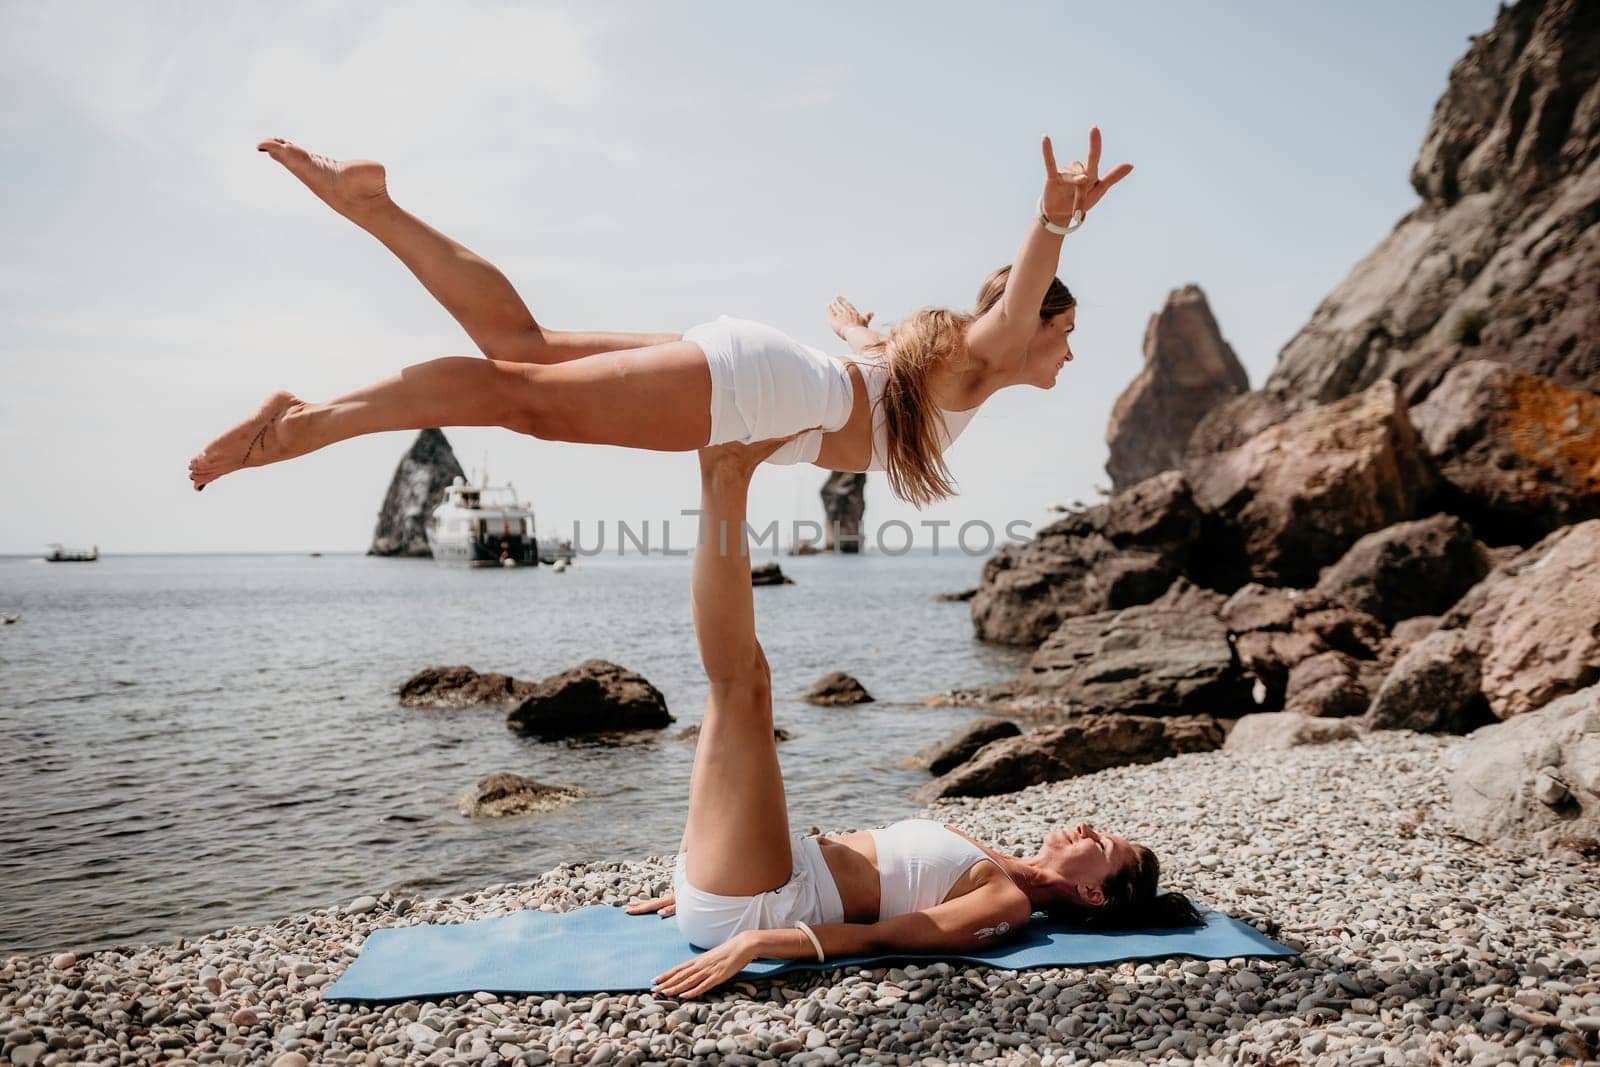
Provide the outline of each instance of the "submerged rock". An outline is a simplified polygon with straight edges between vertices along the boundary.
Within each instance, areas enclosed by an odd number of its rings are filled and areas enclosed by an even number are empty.
[[[501,772],[482,777],[475,787],[463,793],[458,799],[458,809],[463,815],[475,818],[494,817],[550,811],[571,803],[588,794],[578,786],[545,784],[511,773]]]
[[[661,729],[673,722],[661,693],[639,674],[603,659],[591,659],[575,668],[535,683],[507,718],[507,727],[516,732],[545,739],[623,730]]]
[[[875,700],[859,681],[845,672],[836,671],[823,676],[800,697],[805,703],[822,706],[843,706],[871,702]]]
[[[425,429],[420,432],[407,453],[400,461],[385,496],[368,555],[426,557],[432,556],[426,538],[425,525],[433,510],[444,498],[446,489],[456,477],[466,477],[442,431],[438,429]]]
[[[701,724],[693,724],[672,735],[672,740],[679,741],[697,742],[701,729]],[[793,739],[795,735],[786,729],[775,727],[773,732],[774,740],[778,742],[785,742]]]
[[[1106,434],[1109,456],[1106,466],[1114,491],[1120,491],[1161,472],[1181,467],[1190,435],[1204,416],[1218,404],[1249,390],[1247,374],[1233,351],[1222,336],[1202,290],[1193,284],[1171,291],[1160,313],[1151,317],[1144,337],[1143,368],[1114,403]]]
[[[1541,851],[1562,845],[1592,854],[1600,847],[1600,686],[1592,686],[1552,701],[1538,710],[1476,731],[1451,757],[1449,822],[1463,836],[1494,847]]]
[[[401,706],[446,709],[501,706],[514,701],[519,701],[533,689],[534,683],[495,673],[480,674],[468,666],[428,667],[402,684],[399,692]]]

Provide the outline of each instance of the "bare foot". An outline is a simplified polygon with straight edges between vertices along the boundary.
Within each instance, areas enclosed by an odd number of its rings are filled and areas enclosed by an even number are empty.
[[[291,172],[334,210],[355,221],[364,213],[389,203],[385,169],[382,164],[368,160],[340,161],[312,153],[282,138],[273,138],[259,143],[258,150],[265,152]]]
[[[241,468],[259,466],[291,457],[284,438],[282,416],[293,408],[305,406],[289,392],[279,392],[272,395],[255,414],[211,442],[189,464],[190,478],[197,491],[218,478]]]

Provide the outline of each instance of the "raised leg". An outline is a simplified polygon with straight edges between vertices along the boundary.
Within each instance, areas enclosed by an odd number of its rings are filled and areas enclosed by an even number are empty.
[[[683,845],[689,882],[703,891],[723,895],[751,895],[777,888],[788,880],[792,866],[786,798],[773,732],[770,670],[756,636],[745,520],[748,483],[761,455],[760,446],[703,449],[701,538],[694,558],[691,597],[697,638],[709,683],[709,696],[696,747]]]
[[[278,137],[257,146],[284,166],[333,209],[378,239],[406,265],[434,298],[454,317],[485,356],[503,362],[557,363],[599,353],[646,347],[682,339],[679,333],[551,331],[538,324],[508,279],[491,263],[396,205],[387,192],[385,168],[370,160],[341,161],[317,155]]]
[[[689,451],[703,446],[710,437],[710,375],[702,350],[694,343],[681,341],[647,348],[602,354],[589,359],[546,365],[448,357],[408,367],[395,376],[323,404],[308,404],[288,393],[275,393],[255,414],[216,439],[190,462],[190,476],[197,489],[234,470],[273,463],[309,453],[346,438],[375,432],[443,426],[500,426],[546,439],[672,451]]]

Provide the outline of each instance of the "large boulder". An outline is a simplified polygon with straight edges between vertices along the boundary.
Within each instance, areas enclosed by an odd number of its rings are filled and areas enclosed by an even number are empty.
[[[1600,681],[1600,518],[1557,531],[1480,583],[1481,595],[1463,598],[1463,614],[1449,613],[1443,626],[1457,626],[1462,618],[1482,655],[1482,690],[1496,716],[1503,719],[1535,710],[1555,698]]]
[[[867,477],[865,473],[856,472],[832,471],[825,481],[820,493],[825,515],[824,551],[852,554],[860,553],[862,545],[862,526],[865,506],[864,493]]]
[[[401,685],[399,692],[401,706],[446,709],[474,707],[498,707],[522,699],[533,690],[535,683],[519,680],[507,675],[496,673],[480,674],[467,665],[425,668]]]
[[[822,677],[809,688],[800,698],[807,703],[820,706],[844,706],[870,702],[875,700],[857,679],[843,671],[834,671]]]
[[[924,805],[944,797],[981,797],[1013,792],[1042,783],[1062,780],[1118,766],[1151,763],[1180,753],[1216,750],[1225,737],[1222,727],[1209,716],[1158,718],[1121,715],[1082,716],[1060,725],[1044,727],[1021,736],[994,740],[965,762],[916,791],[913,800]]]
[[[1273,584],[1303,586],[1314,583],[1322,566],[1333,563],[1364,535],[1417,515],[1431,491],[1432,476],[1394,384],[1384,381],[1359,395],[1299,414],[1225,453],[1192,457],[1184,468],[1197,505],[1207,514],[1206,551],[1209,584],[1233,584],[1251,578]]]
[[[1283,348],[1267,388],[1322,404],[1384,379],[1396,380],[1410,399],[1420,398],[1453,366],[1469,358],[1492,359],[1577,389],[1600,390],[1600,232],[1593,213],[1600,196],[1600,12],[1591,0],[1525,0],[1499,9],[1492,30],[1473,37],[1434,110],[1410,178],[1421,201],[1322,303],[1306,326]]]
[[[1238,721],[1229,733],[1223,747],[1225,751],[1236,752],[1278,751],[1305,745],[1322,744],[1359,737],[1362,732],[1360,725],[1348,719],[1331,719],[1311,717],[1290,712],[1251,714]]]
[[[1540,852],[1564,845],[1592,855],[1600,848],[1600,686],[1592,686],[1554,700],[1537,711],[1475,731],[1450,757],[1448,823],[1465,837],[1496,848]]]
[[[1560,526],[1600,516],[1600,395],[1561,387],[1548,379],[1499,364],[1475,359],[1451,370],[1425,401],[1411,409],[1412,420],[1447,486],[1447,504],[1470,519],[1475,527],[1495,543],[1527,543]]]
[[[1262,389],[1245,393],[1216,405],[1191,432],[1185,452],[1185,463],[1202,457],[1236,449],[1258,434],[1315,405],[1311,402],[1277,392]]]
[[[1285,709],[1292,698],[1295,712],[1325,716],[1355,715],[1378,685],[1387,667],[1388,648],[1382,623],[1366,613],[1335,601],[1320,591],[1270,587],[1251,582],[1234,592],[1217,611],[1241,669],[1252,682],[1253,700],[1267,710]]]
[[[1121,491],[1156,474],[1181,466],[1189,436],[1203,417],[1218,404],[1249,390],[1247,374],[1230,346],[1224,340],[1202,290],[1193,284],[1171,291],[1160,313],[1151,317],[1144,337],[1143,368],[1114,404],[1106,434],[1109,456],[1106,466],[1114,491]]]
[[[1412,616],[1442,614],[1490,571],[1490,558],[1467,524],[1454,516],[1439,514],[1428,518],[1394,525],[1362,537],[1336,563],[1324,570],[1315,588],[1327,596],[1379,619],[1388,626]]]
[[[639,674],[603,659],[591,659],[572,669],[536,682],[507,717],[507,727],[520,734],[547,739],[621,730],[662,729],[674,721],[660,692]]]
[[[1025,546],[1005,546],[985,563],[980,586],[972,600],[971,614],[978,638],[1027,648],[1038,645],[1066,618],[1146,603],[1158,598],[1183,571],[1200,528],[1200,517],[1182,475],[1172,470],[1149,479],[1099,505],[1070,515],[1044,528]]]
[[[997,716],[983,716],[965,725],[946,737],[925,747],[904,761],[904,765],[925,767],[935,775],[942,775],[968,760],[992,741],[1020,735],[1022,730],[1014,720]]]
[[[1558,530],[1495,569],[1469,591],[1440,621],[1437,629],[1406,650],[1394,665],[1368,714],[1368,725],[1420,729],[1463,729],[1481,722],[1484,709],[1500,720],[1531,712],[1552,700],[1600,682],[1600,518]]]
[[[1066,619],[1036,651],[1013,684],[1015,693],[1072,712],[1165,716],[1199,714],[1232,716],[1251,711],[1248,681],[1236,665],[1224,626],[1212,610],[1179,610],[1159,603]]]
[[[551,811],[569,804],[587,794],[580,786],[542,783],[513,773],[502,772],[481,777],[475,787],[458,796],[457,806],[462,815],[473,818],[489,818]]]
[[[1377,729],[1405,729],[1434,732],[1466,733],[1494,719],[1481,690],[1481,656],[1474,640],[1464,629],[1434,630],[1402,652],[1379,688],[1365,717],[1367,727]]]
[[[420,432],[407,453],[401,460],[391,481],[381,508],[368,555],[427,557],[431,555],[426,536],[426,523],[435,507],[444,499],[446,488],[464,473],[445,436],[440,429],[425,429]]]
[[[1328,650],[1302,660],[1290,667],[1284,691],[1284,712],[1305,717],[1320,718],[1336,718],[1361,715],[1367,710],[1376,680],[1368,677],[1360,661],[1342,651]]]

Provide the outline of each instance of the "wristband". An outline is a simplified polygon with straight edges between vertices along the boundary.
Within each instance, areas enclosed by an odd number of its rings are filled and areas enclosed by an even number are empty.
[[[802,931],[811,942],[815,950],[818,962],[825,962],[825,956],[820,941],[810,927],[806,922],[797,920],[794,925]]]
[[[1074,232],[1082,226],[1085,220],[1084,212],[1080,210],[1074,211],[1071,220],[1067,226],[1063,227],[1052,223],[1044,212],[1041,193],[1037,206],[1040,221],[1047,231],[1059,235],[1066,235]]]

